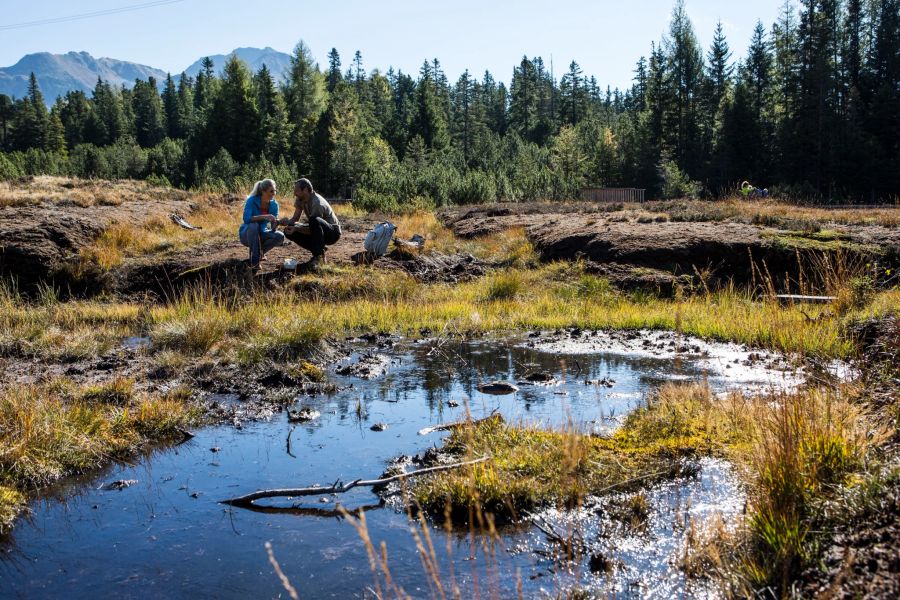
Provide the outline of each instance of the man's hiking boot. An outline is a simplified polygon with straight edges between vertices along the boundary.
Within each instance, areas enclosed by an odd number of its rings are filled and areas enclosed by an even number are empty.
[[[312,257],[305,265],[307,271],[315,271],[319,269],[321,264],[324,262],[323,257],[324,256],[318,255]]]

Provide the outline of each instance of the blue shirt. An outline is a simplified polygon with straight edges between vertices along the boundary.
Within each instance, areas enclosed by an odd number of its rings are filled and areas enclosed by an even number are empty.
[[[257,195],[247,197],[245,204],[243,215],[243,223],[238,231],[240,236],[250,223],[252,218],[263,214],[261,208],[261,197]],[[269,201],[268,214],[277,218],[279,210],[278,204],[274,197]],[[271,223],[265,221],[259,223],[261,232],[271,231]]]

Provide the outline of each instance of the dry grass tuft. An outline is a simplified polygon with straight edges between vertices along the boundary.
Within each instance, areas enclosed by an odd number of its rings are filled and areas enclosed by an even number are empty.
[[[11,527],[14,520],[25,508],[25,496],[17,489],[0,485],[0,536],[6,533]]]

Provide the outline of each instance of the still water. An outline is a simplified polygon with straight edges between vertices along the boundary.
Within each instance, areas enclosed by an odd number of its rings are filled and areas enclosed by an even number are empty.
[[[458,343],[402,342],[381,351],[360,345],[360,352],[386,354],[387,373],[372,380],[332,375],[341,390],[333,395],[298,399],[296,407],[308,406],[322,413],[314,422],[294,426],[283,412],[264,422],[201,429],[189,443],[154,452],[81,479],[64,482],[31,504],[32,517],[20,520],[9,539],[0,545],[0,597],[81,598],[287,597],[263,548],[270,541],[281,567],[302,598],[373,597],[374,582],[363,545],[355,531],[335,510],[337,499],[350,511],[363,508],[373,543],[386,543],[393,580],[412,597],[432,597],[405,513],[384,505],[366,488],[339,497],[311,498],[293,509],[245,510],[222,505],[218,501],[261,488],[305,486],[379,476],[394,457],[415,454],[440,443],[446,432],[417,435],[423,427],[463,419],[467,405],[476,418],[498,410],[508,421],[557,425],[572,422],[582,430],[602,432],[613,428],[655,388],[667,380],[707,380],[714,389],[791,385],[790,377],[762,365],[736,346],[704,344],[699,352],[682,354],[628,347],[596,333],[589,343],[557,345],[533,337]],[[719,513],[727,522],[740,511],[742,493],[727,464],[705,461],[698,476],[647,490],[652,507],[651,526],[640,535],[604,536],[597,530],[603,523],[577,514],[545,514],[547,520],[583,519],[585,531],[617,565],[610,575],[592,575],[584,565],[562,564],[547,551],[547,539],[533,527],[506,529],[498,546],[491,547],[479,537],[445,532],[435,524],[431,531],[443,582],[458,584],[464,597],[510,597],[520,586],[526,597],[551,596],[571,587],[635,597],[663,597],[690,591],[673,562],[682,545],[684,530],[672,524]],[[554,375],[554,385],[519,384],[519,392],[505,396],[484,395],[477,390],[478,383],[495,380],[519,381],[535,371]],[[104,491],[100,486],[115,479],[138,481],[121,491]],[[386,423],[386,431],[371,431],[373,423]]]

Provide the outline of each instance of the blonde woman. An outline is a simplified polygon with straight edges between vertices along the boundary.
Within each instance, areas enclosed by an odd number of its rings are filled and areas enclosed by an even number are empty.
[[[249,264],[252,269],[258,269],[260,262],[268,251],[283,244],[286,236],[281,232],[277,231],[279,207],[275,197],[277,191],[275,182],[271,179],[264,179],[256,183],[245,202],[243,217],[243,222],[239,230],[239,238],[242,244],[249,248],[250,255]]]

